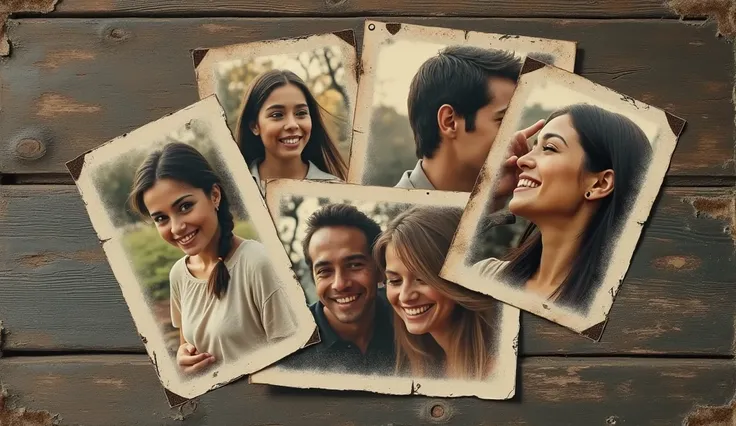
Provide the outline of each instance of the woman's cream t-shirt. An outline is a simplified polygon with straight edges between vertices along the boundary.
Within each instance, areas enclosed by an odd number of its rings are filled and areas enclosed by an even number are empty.
[[[275,340],[292,336],[297,331],[297,320],[292,310],[284,284],[279,280],[262,243],[254,240],[244,240],[226,262],[231,278],[226,292],[220,300],[207,292],[207,280],[195,278],[186,266],[187,255],[176,262],[170,272],[170,293],[172,326],[181,329],[186,341],[194,345],[199,353],[207,352],[215,356],[216,362],[229,363]]]

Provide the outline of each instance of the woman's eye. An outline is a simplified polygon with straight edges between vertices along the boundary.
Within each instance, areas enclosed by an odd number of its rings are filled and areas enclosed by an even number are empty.
[[[297,111],[297,116],[308,116],[309,114],[309,112],[307,110]]]
[[[166,218],[165,216],[157,216],[153,218],[154,223],[159,223],[163,222]]]
[[[386,279],[386,281],[385,281],[387,285],[391,285],[395,286],[396,285],[400,285],[402,281],[401,279]]]
[[[190,210],[193,205],[194,204],[187,202],[189,203],[184,203],[180,205],[180,211],[186,211]]]
[[[270,114],[269,117],[276,118],[280,118],[284,115],[280,112],[274,112]]]
[[[550,145],[547,145],[543,147],[543,151],[550,151],[557,152],[557,150],[554,146]]]

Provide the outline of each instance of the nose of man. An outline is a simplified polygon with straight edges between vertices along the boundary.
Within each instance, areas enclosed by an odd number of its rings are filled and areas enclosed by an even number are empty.
[[[342,292],[347,290],[352,287],[352,284],[347,273],[340,268],[336,268],[333,281],[331,286],[334,292]]]

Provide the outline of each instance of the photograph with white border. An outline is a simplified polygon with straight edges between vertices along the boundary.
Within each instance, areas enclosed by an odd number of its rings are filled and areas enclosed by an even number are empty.
[[[305,295],[294,275],[264,201],[228,129],[224,112],[214,95],[106,142],[66,163],[86,207],[87,212],[151,361],[172,405],[172,400],[190,399],[216,389],[263,368],[302,348],[318,342],[316,324],[306,305]]]
[[[361,54],[362,70],[358,90],[353,140],[348,182],[376,186],[469,192],[491,147],[516,83],[524,58],[528,55],[570,71],[574,71],[577,42],[516,35],[469,31],[460,29],[366,20]]]
[[[217,47],[192,49],[192,56],[200,99],[215,94],[225,111],[228,124],[252,174],[263,191],[266,179],[285,178],[346,181],[351,146],[353,119],[358,85],[356,44],[353,31],[348,29],[331,33],[250,42]]]
[[[566,327],[595,341],[600,339],[619,288],[627,272],[642,232],[658,195],[685,121],[668,112],[637,100],[562,69],[528,58],[494,145],[481,171],[440,275],[445,278]]]
[[[520,310],[437,277],[468,199],[469,193],[374,187],[352,184],[278,179],[267,183],[267,205],[302,285],[312,287],[316,300],[309,305],[319,330],[321,342],[304,349],[249,377],[249,382],[290,387],[366,391],[385,394],[448,397],[474,396],[483,399],[511,399],[515,393]]]

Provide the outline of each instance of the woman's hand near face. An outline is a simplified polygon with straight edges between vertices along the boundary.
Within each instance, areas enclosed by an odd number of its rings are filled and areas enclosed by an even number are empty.
[[[178,349],[176,357],[178,364],[184,373],[190,374],[200,372],[215,362],[215,358],[213,355],[206,353],[199,353],[193,344],[187,343],[183,343]]]
[[[493,206],[492,211],[500,210],[504,206],[506,201],[512,194],[518,183],[518,170],[517,163],[518,159],[529,152],[528,140],[543,128],[545,120],[541,119],[532,125],[515,133],[514,134],[508,148],[507,154],[507,158],[502,164],[502,168],[500,176],[493,195]]]

